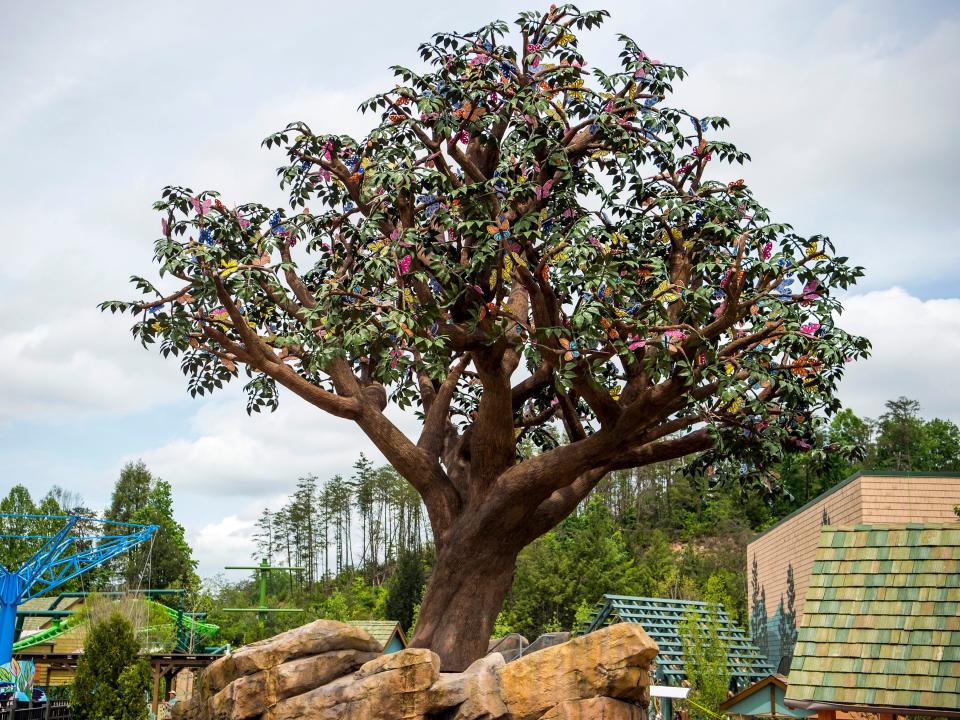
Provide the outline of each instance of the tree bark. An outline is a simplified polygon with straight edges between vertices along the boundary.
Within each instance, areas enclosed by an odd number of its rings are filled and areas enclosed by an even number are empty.
[[[504,543],[505,539],[487,536],[459,537],[452,534],[439,545],[437,557],[423,600],[411,646],[428,648],[440,655],[442,671],[460,672],[476,659],[485,655],[498,613],[511,586],[518,549]]]

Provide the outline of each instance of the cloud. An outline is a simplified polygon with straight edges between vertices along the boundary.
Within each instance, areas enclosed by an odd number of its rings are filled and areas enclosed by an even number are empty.
[[[203,577],[208,577],[223,571],[225,565],[248,564],[256,548],[253,538],[254,520],[241,519],[234,515],[228,515],[219,521],[206,524],[195,533],[189,535],[188,540],[193,550],[193,556],[198,562],[198,573]]]
[[[850,366],[840,388],[840,396],[845,404],[861,415],[876,417],[884,411],[883,402],[902,395],[919,400],[924,417],[942,417],[960,423],[960,385],[954,381],[960,349],[960,298],[922,300],[897,287],[891,289],[846,297],[841,325],[848,331],[868,337],[873,343],[872,358]]]

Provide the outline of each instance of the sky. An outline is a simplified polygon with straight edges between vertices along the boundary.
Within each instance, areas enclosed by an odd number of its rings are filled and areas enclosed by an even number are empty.
[[[244,0],[194,2],[33,2],[0,0],[0,321],[0,494],[23,482],[37,498],[57,484],[80,493],[89,507],[104,507],[122,465],[138,458],[173,485],[176,518],[185,525],[203,576],[251,556],[250,527],[264,506],[278,507],[302,474],[347,474],[361,451],[383,460],[358,430],[286,394],[272,415],[247,417],[239,384],[211,398],[191,399],[177,365],[141,348],[129,335],[130,318],[100,314],[95,305],[104,299],[132,297],[130,274],[154,275],[150,258],[160,222],[151,206],[166,183],[221,191],[227,205],[250,201],[283,204],[274,173],[282,156],[259,146],[263,137],[290,121],[305,120],[316,131],[361,133],[372,124],[355,109],[364,98],[393,85],[390,64],[417,65],[416,45],[438,30],[469,30],[496,18],[510,20],[536,3],[314,2],[291,0],[280,5]],[[690,73],[670,102],[697,115],[725,115],[733,124],[727,136],[752,155],[753,163],[740,171],[760,200],[802,234],[829,234],[841,253],[867,269],[865,279],[846,296],[842,326],[873,340],[873,358],[849,367],[840,398],[859,415],[876,417],[886,400],[903,394],[920,401],[924,415],[960,420],[960,384],[954,379],[960,350],[960,242],[955,203],[960,163],[960,3],[944,2],[609,1],[610,20],[580,40],[589,65],[614,68],[617,32],[632,36],[654,58],[684,66]]]

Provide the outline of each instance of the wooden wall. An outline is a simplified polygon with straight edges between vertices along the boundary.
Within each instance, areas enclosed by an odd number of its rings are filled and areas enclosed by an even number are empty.
[[[952,509],[960,503],[960,476],[886,475],[863,474],[849,478],[756,538],[747,547],[747,578],[748,606],[751,602],[752,560],[757,559],[759,582],[766,592],[766,608],[768,619],[776,614],[781,595],[786,601],[787,569],[792,564],[795,582],[797,623],[799,628],[805,598],[825,510],[832,525],[853,525],[863,523],[949,522],[959,520]]]

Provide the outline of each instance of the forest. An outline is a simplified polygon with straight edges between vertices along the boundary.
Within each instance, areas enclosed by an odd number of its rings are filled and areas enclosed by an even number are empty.
[[[825,430],[824,451],[810,451],[771,469],[732,463],[696,472],[679,460],[608,475],[572,515],[521,552],[511,590],[496,622],[496,634],[518,632],[532,639],[544,631],[576,629],[603,593],[721,600],[735,619],[746,627],[748,598],[744,548],[749,539],[851,474],[863,470],[960,472],[960,430],[951,420],[923,418],[918,402],[902,397],[886,402],[886,411],[876,420],[857,417],[850,409],[839,412]],[[184,528],[174,519],[173,487],[139,462],[126,465],[115,483],[109,507],[98,513],[71,491],[56,487],[35,501],[25,486],[15,485],[0,502],[0,513],[76,514],[160,525],[152,546],[140,547],[96,573],[75,581],[72,590],[98,590],[131,587],[181,587],[187,589],[186,609],[209,613],[208,620],[220,625],[220,640],[237,646],[320,617],[340,620],[391,619],[412,630],[434,557],[429,525],[417,494],[390,466],[379,467],[361,454],[349,476],[323,479],[310,475],[291,482],[292,491],[282,507],[264,508],[256,524],[254,560],[299,567],[302,571],[271,574],[268,601],[274,607],[301,607],[305,612],[274,615],[261,624],[253,613],[225,613],[224,607],[254,607],[257,603],[257,585],[252,577],[229,582],[222,576],[200,580]],[[28,544],[12,542],[0,549],[0,561],[8,568],[27,557]],[[4,533],[43,532],[33,519],[2,518]]]

